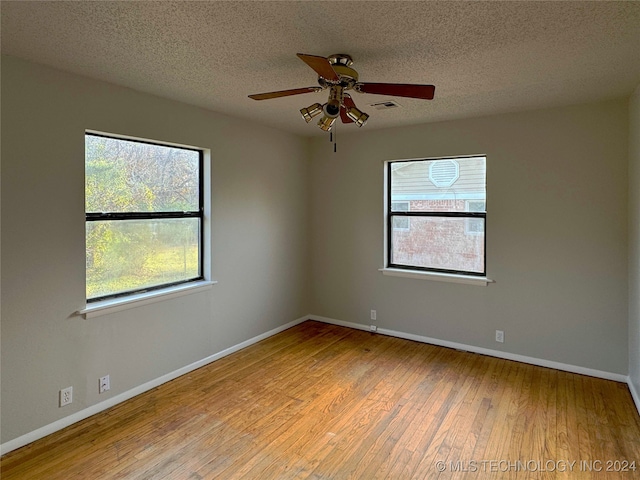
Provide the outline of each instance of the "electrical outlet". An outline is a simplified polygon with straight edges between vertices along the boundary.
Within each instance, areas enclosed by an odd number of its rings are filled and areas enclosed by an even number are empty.
[[[377,326],[373,325],[370,325],[370,331],[373,332],[377,332]]]
[[[498,330],[496,330],[495,338],[496,342],[503,343],[504,343],[504,331]]]
[[[99,379],[99,393],[101,394],[109,390],[110,390],[110,379],[109,375],[105,375],[107,376],[101,377]]]
[[[376,320],[377,318],[377,314],[376,310],[371,310],[370,317],[371,320]]]
[[[73,399],[73,387],[71,386],[60,390],[59,395],[59,406],[62,407],[72,403]]]

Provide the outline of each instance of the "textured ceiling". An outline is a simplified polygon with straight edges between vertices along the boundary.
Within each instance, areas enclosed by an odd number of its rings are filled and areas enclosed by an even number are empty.
[[[0,2],[2,53],[7,54],[239,117],[246,118],[303,135],[323,134],[314,124],[305,124],[298,111],[312,103],[326,101],[326,92],[261,101],[247,99],[248,94],[316,85],[317,76],[295,54],[299,52],[323,56],[346,52],[354,58],[354,66],[363,82],[426,83],[437,85],[434,101],[352,94],[357,106],[371,116],[363,130],[577,103],[630,95],[640,82],[640,2],[589,2],[339,1],[157,1],[52,1],[46,2],[4,1]],[[402,107],[379,112],[368,104],[394,99]],[[338,127],[344,132],[358,130],[354,124]]]

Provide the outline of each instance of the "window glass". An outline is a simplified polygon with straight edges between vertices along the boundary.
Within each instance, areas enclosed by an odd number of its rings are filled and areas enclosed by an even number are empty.
[[[456,158],[457,169],[454,176],[451,169],[446,170],[438,166],[444,162],[448,164],[454,160],[423,160],[390,162],[391,200],[392,204],[398,202],[409,202],[411,212],[467,211],[467,200],[486,202],[486,178],[485,157]],[[434,177],[434,170],[431,166],[439,167],[434,169],[438,172]]]
[[[202,151],[86,133],[85,140],[86,273],[86,294],[89,301],[130,294],[196,280],[202,278]]]
[[[405,229],[405,230],[409,228],[409,217],[394,217],[393,222],[393,228],[396,229]],[[409,202],[392,202],[391,207],[392,211],[397,212],[404,212],[409,211],[410,205],[409,207]]]
[[[164,211],[194,211],[199,209],[199,151],[86,134],[86,161],[85,165],[86,183],[85,212],[141,212]]]
[[[465,231],[467,218],[437,217],[412,217],[410,228],[403,232],[396,232],[393,236],[391,252],[391,263],[414,267],[421,267],[431,269],[484,273],[484,235],[483,228],[484,218],[473,219],[474,222],[479,222],[481,231],[470,233]]]
[[[387,267],[478,275],[485,275],[486,171],[486,158],[482,156],[450,159],[432,159],[388,162],[387,209],[387,241]]]

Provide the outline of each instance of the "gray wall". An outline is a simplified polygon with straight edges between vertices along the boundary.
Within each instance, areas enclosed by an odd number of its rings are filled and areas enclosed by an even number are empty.
[[[306,140],[251,123],[6,57],[2,61],[2,373],[1,386],[3,443],[277,327],[308,313],[308,148]],[[71,314],[84,306],[84,129],[91,129],[211,149],[213,279],[220,281],[211,290],[88,320]],[[58,408],[58,389],[73,385],[74,404]],[[111,391],[98,397],[97,378],[108,373],[111,379]]]
[[[2,294],[1,357],[2,443],[16,438],[309,313],[369,325],[369,310],[377,309],[379,327],[626,375],[629,367],[636,386],[640,391],[640,263],[637,195],[628,203],[627,187],[640,188],[639,93],[631,103],[631,137],[627,100],[375,131],[375,117],[354,135],[340,125],[337,155],[325,137],[308,140],[259,125],[4,56],[2,63]],[[213,279],[220,281],[212,290],[88,320],[72,314],[84,305],[84,129],[91,129],[197,146],[211,149]],[[378,270],[382,265],[383,199],[383,160],[480,153],[488,155],[488,275],[498,283],[482,287],[383,276]],[[74,385],[74,404],[58,409],[58,389]],[[97,394],[97,377],[110,373],[112,390],[106,396]],[[494,329],[505,330],[506,343],[494,343]],[[627,239],[631,240],[632,268],[628,276]],[[630,341],[627,318],[632,314]]]
[[[640,85],[630,99],[629,108],[629,246],[629,368],[630,381],[634,388],[639,410],[640,408]]]
[[[370,309],[377,309],[377,327],[624,375],[628,370],[627,304],[627,169],[628,129],[627,100],[374,131],[338,134],[338,154],[333,154],[326,137],[315,140],[312,149],[312,237],[313,313],[342,321],[370,324]],[[461,155],[487,154],[487,273],[497,283],[484,287],[384,276],[377,269],[383,266],[383,160]],[[505,330],[505,344],[495,343],[495,329]]]

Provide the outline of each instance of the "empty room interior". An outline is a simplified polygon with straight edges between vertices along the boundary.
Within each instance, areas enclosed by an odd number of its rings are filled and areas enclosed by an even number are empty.
[[[63,2],[1,1],[1,318],[0,463],[2,479],[301,479],[640,478],[640,2],[257,1]]]

